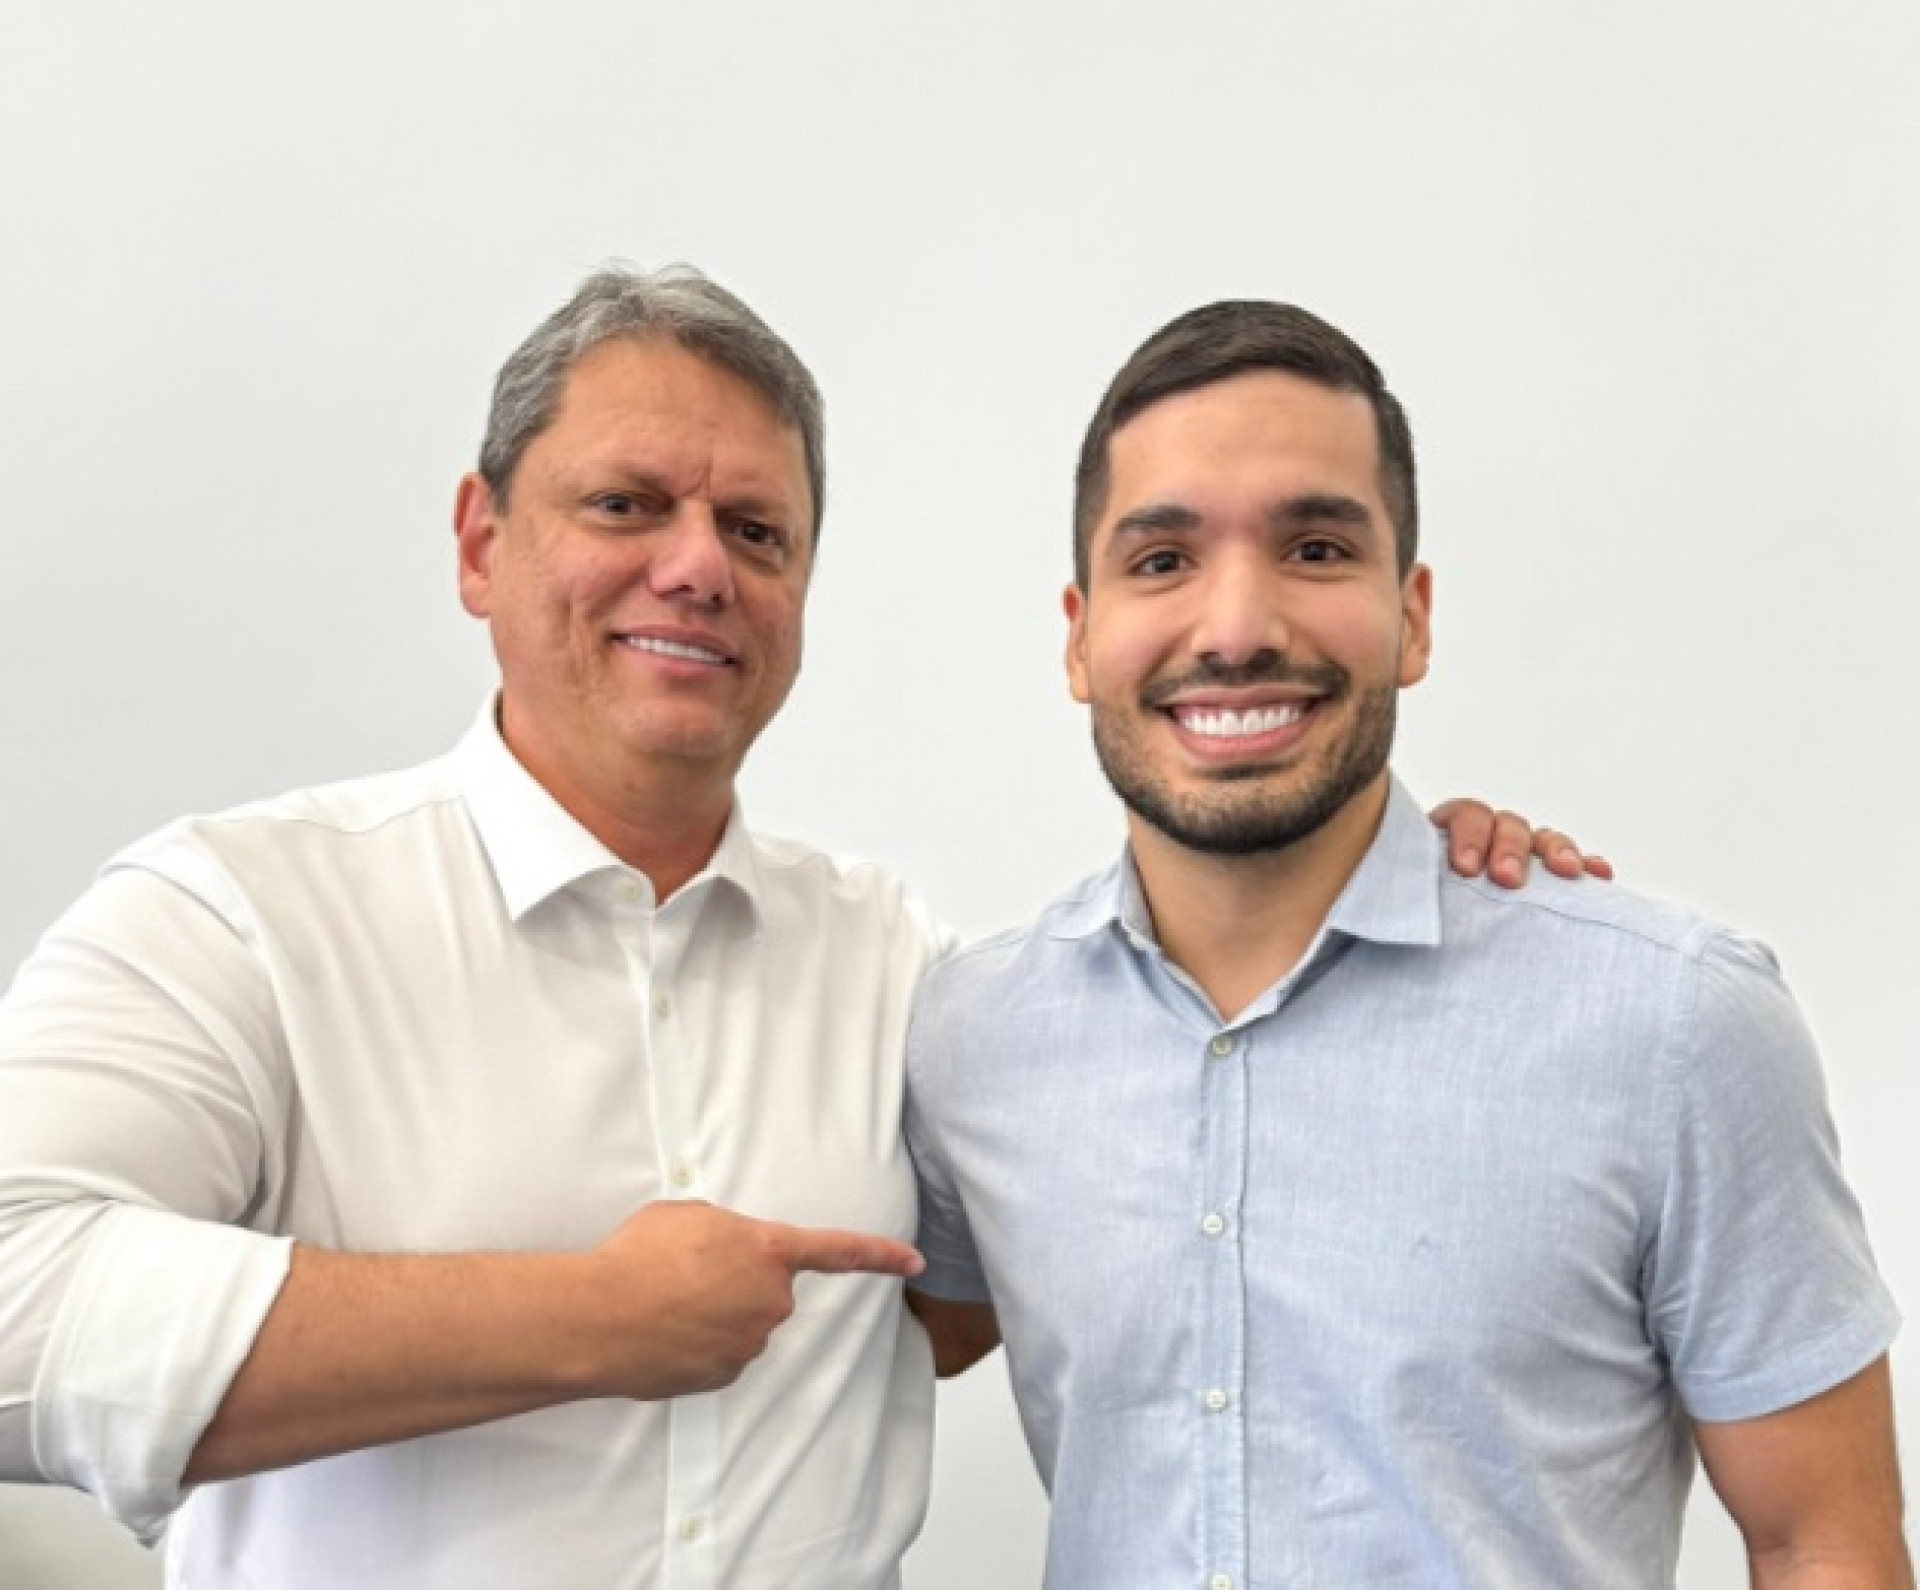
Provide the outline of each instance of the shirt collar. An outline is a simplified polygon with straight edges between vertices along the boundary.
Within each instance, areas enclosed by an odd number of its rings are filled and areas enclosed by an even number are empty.
[[[1387,802],[1376,836],[1328,914],[1326,930],[1381,943],[1431,947],[1441,942],[1440,879],[1442,840],[1409,791],[1397,778],[1390,778]],[[1112,923],[1140,945],[1154,943],[1150,916],[1130,850],[1113,867],[1092,879],[1060,906],[1050,931],[1055,938],[1085,938]]]
[[[1327,927],[1355,938],[1387,944],[1434,946],[1441,942],[1440,890],[1443,841],[1406,786],[1390,777],[1387,801],[1379,828],[1366,854],[1329,912]]]
[[[504,742],[497,723],[497,698],[490,698],[452,757],[458,785],[493,869],[510,917],[517,922],[542,902],[579,881],[600,874],[625,876],[641,884],[648,904],[653,904],[651,882],[638,870],[627,865],[569,814],[518,760]],[[680,892],[685,894],[718,882],[738,893],[757,922],[760,883],[752,839],[736,799],[723,835],[708,863]]]

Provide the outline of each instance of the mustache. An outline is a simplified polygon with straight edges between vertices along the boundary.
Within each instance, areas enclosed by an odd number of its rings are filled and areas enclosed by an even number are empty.
[[[1142,689],[1141,702],[1150,707],[1161,707],[1184,692],[1204,687],[1243,688],[1259,685],[1301,686],[1334,698],[1346,692],[1350,680],[1346,670],[1330,663],[1291,664],[1277,652],[1262,651],[1244,663],[1228,664],[1204,659],[1179,674],[1155,679]]]

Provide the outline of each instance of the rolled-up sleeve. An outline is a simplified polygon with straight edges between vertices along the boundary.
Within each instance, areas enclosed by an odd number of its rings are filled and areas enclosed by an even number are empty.
[[[88,1490],[133,1531],[150,1540],[180,1500],[180,1475],[284,1282],[291,1243],[255,1228],[278,1186],[286,1100],[285,1050],[266,968],[251,939],[244,906],[215,869],[182,843],[108,870],[39,944],[0,1007],[0,1480],[61,1482]]]

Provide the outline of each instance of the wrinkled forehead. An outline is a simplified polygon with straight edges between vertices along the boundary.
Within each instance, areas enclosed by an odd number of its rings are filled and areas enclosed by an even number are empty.
[[[715,358],[667,336],[609,338],[585,351],[567,371],[548,422],[531,447],[553,463],[653,469],[678,475],[693,471],[711,475],[715,484],[760,498],[776,498],[800,521],[813,526],[816,515],[803,435],[765,391]]]

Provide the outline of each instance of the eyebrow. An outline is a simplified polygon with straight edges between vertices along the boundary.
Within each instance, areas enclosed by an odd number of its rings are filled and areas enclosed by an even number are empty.
[[[1201,524],[1201,516],[1193,510],[1172,504],[1158,504],[1127,512],[1114,523],[1112,534],[1115,538],[1131,535],[1151,535],[1192,531]]]
[[[670,501],[678,501],[683,493],[669,480],[653,469],[617,460],[600,468],[575,471],[579,490],[612,490],[654,494]],[[751,481],[735,495],[714,500],[715,509],[723,513],[775,522],[798,524],[806,519],[805,509],[777,487]]]
[[[1338,494],[1318,493],[1285,500],[1269,510],[1269,520],[1277,528],[1322,522],[1329,522],[1363,528],[1372,525],[1374,516],[1365,504],[1354,498]]]
[[[1333,523],[1363,528],[1371,526],[1375,516],[1361,500],[1335,493],[1309,493],[1275,502],[1268,510],[1267,519],[1276,530],[1320,523]],[[1173,503],[1159,503],[1132,510],[1116,520],[1111,533],[1114,538],[1189,533],[1199,528],[1203,517],[1195,510]]]

